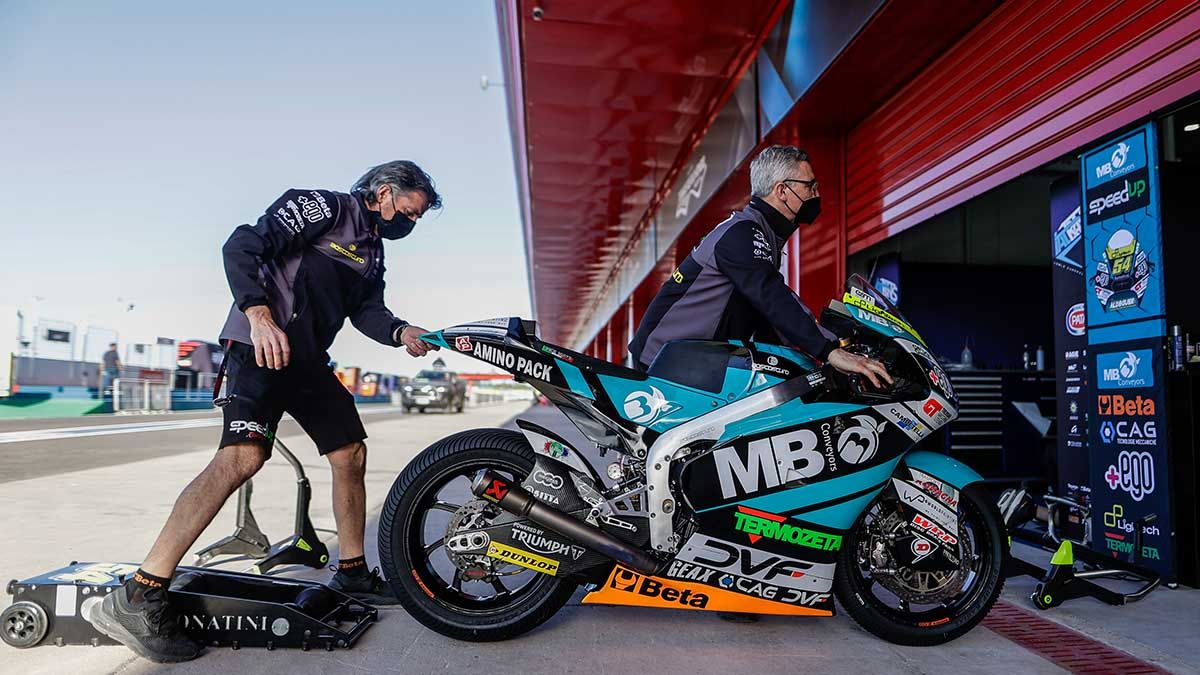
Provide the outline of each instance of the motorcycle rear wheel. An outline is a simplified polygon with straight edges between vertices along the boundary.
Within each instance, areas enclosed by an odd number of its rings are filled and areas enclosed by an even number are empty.
[[[428,522],[429,513],[440,512],[457,513],[470,494],[450,502],[443,497],[444,491],[462,488],[479,469],[491,469],[519,482],[534,468],[535,454],[520,432],[498,429],[479,429],[461,432],[434,443],[410,462],[393,484],[381,514],[379,528],[379,556],[385,576],[404,608],[419,622],[434,631],[455,639],[478,642],[505,640],[527,633],[550,618],[569,600],[577,585],[563,579],[531,571],[516,572],[513,579],[526,579],[518,588],[497,578],[486,581],[462,578],[446,552],[444,540],[425,541],[439,536],[437,524]],[[482,596],[467,587],[484,589]],[[494,589],[490,597],[484,583]],[[455,570],[447,581],[447,569]]]
[[[834,589],[838,601],[855,622],[876,636],[896,644],[915,646],[931,646],[946,643],[968,632],[983,619],[994,604],[1004,586],[1003,567],[1007,554],[1007,539],[997,508],[981,485],[976,484],[961,490],[958,509],[960,516],[960,539],[971,541],[977,559],[973,569],[965,573],[964,589],[947,601],[919,611],[902,600],[893,605],[875,592],[877,585],[864,570],[870,565],[860,556],[860,545],[867,534],[866,519],[871,517],[879,501],[866,511],[848,534],[838,555]]]

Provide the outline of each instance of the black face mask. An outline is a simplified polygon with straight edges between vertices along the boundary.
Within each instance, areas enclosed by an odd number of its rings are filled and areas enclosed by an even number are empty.
[[[378,212],[374,212],[373,217],[378,228],[379,233],[382,238],[390,240],[394,240],[403,238],[409,235],[413,230],[416,224],[414,220],[396,212],[391,220],[385,220]]]
[[[389,221],[383,218],[380,211],[372,211],[371,216],[381,237],[390,240],[402,239],[410,234],[415,227],[415,221],[399,212],[393,201],[394,215]]]
[[[794,196],[802,202],[800,208],[793,214],[793,222],[797,225],[811,224],[819,215],[821,211],[820,196],[815,196],[807,200],[801,199],[799,196],[795,191],[788,187]]]

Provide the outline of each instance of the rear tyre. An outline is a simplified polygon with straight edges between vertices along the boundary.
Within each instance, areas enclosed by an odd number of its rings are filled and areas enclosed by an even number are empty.
[[[577,585],[560,578],[525,570],[489,579],[472,579],[463,575],[444,545],[444,535],[451,525],[440,526],[430,515],[451,521],[471,508],[471,502],[479,503],[466,487],[477,471],[488,468],[519,482],[532,470],[536,456],[523,435],[515,431],[496,429],[481,429],[462,432],[438,441],[418,455],[397,478],[390,491],[380,517],[378,544],[382,569],[403,607],[424,626],[449,637],[476,642],[504,640],[518,636],[547,621],[569,600]]]
[[[961,490],[958,508],[959,536],[964,567],[960,570],[962,589],[941,601],[922,605],[899,598],[886,589],[869,574],[870,561],[863,556],[865,538],[869,536],[867,523],[887,502],[877,500],[862,516],[846,537],[838,555],[834,589],[838,601],[855,622],[871,633],[892,643],[914,646],[932,646],[948,642],[966,633],[982,620],[994,604],[1003,587],[1002,564],[1008,554],[1007,539],[997,508],[981,485],[975,484]]]

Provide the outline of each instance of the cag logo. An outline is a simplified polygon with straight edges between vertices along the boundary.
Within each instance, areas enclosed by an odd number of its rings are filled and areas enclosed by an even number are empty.
[[[667,401],[661,391],[655,387],[651,386],[649,391],[634,391],[627,396],[624,401],[624,412],[627,418],[636,423],[645,426],[651,425],[667,415],[679,410],[681,406]]]
[[[1157,428],[1154,419],[1142,422],[1125,420],[1114,421],[1104,421],[1100,428],[1101,438],[1106,444],[1137,445],[1153,445],[1157,438]]]
[[[1149,452],[1133,451],[1121,451],[1118,456],[1116,464],[1109,466],[1104,476],[1105,480],[1113,491],[1120,489],[1128,493],[1136,501],[1141,501],[1145,495],[1152,494],[1155,488],[1154,465],[1153,457]]]

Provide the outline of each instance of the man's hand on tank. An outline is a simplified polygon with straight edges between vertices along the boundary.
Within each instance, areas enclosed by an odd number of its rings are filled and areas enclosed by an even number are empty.
[[[404,346],[409,354],[414,357],[420,357],[425,355],[430,351],[436,351],[440,349],[437,345],[434,345],[421,340],[421,336],[429,332],[424,329],[413,325],[409,325],[404,327],[401,331],[400,336],[400,341]]]
[[[247,308],[245,312],[250,324],[251,340],[254,347],[257,366],[278,370],[287,366],[290,359],[290,346],[286,334],[277,326],[266,304]]]
[[[844,349],[838,348],[829,353],[828,363],[838,370],[845,373],[857,373],[867,378],[875,388],[882,389],[881,379],[891,385],[893,381],[883,364],[878,361],[855,354]]]

